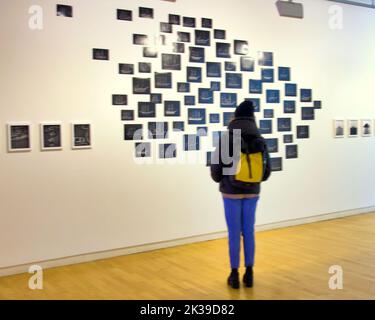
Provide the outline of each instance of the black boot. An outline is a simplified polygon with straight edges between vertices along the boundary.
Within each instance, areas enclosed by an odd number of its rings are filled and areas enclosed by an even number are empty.
[[[238,269],[232,269],[232,271],[228,279],[228,285],[232,287],[234,289],[239,289],[240,285]]]
[[[246,270],[246,272],[243,277],[243,281],[246,287],[249,288],[253,287],[253,268],[251,267],[247,267]]]

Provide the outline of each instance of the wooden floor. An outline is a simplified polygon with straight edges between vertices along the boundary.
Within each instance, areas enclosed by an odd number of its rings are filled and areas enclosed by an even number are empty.
[[[26,274],[0,278],[0,299],[375,299],[375,213],[364,215],[271,231],[257,233],[257,250],[255,274],[255,287],[251,289],[232,290],[227,287],[226,280],[229,271],[226,239],[211,241],[100,261],[46,270],[44,274],[44,289],[40,291],[31,291],[27,286],[30,275]],[[328,288],[329,277],[328,268],[333,265],[341,265],[344,270],[344,289],[336,292]]]

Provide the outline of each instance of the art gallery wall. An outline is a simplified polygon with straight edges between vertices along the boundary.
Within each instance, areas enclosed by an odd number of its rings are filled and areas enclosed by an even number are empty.
[[[123,142],[123,124],[120,118],[120,108],[111,105],[111,96],[115,93],[129,94],[129,104],[134,103],[130,78],[118,73],[118,63],[139,63],[141,55],[140,48],[132,45],[132,33],[155,34],[160,21],[167,21],[169,12],[185,16],[213,18],[215,28],[225,29],[229,39],[249,40],[251,52],[264,51],[274,52],[275,66],[291,66],[293,81],[304,87],[313,89],[314,98],[323,101],[323,109],[316,112],[316,120],[310,122],[310,139],[298,141],[299,159],[284,160],[282,172],[275,172],[269,182],[264,184],[257,217],[257,225],[273,223],[374,206],[375,182],[375,137],[333,139],[332,118],[375,118],[372,87],[375,80],[375,45],[372,31],[375,27],[374,10],[344,5],[344,29],[332,30],[329,26],[331,2],[320,0],[304,0],[306,19],[298,20],[279,17],[273,0],[247,0],[219,1],[179,0],[175,3],[155,0],[129,1],[111,0],[101,1],[79,0],[59,1],[74,6],[74,18],[56,17],[56,1],[2,0],[0,25],[2,41],[0,83],[0,195],[0,268],[41,261],[213,233],[226,230],[222,202],[217,186],[210,179],[208,168],[203,165],[170,165],[166,163],[140,166],[134,163],[134,143]],[[32,151],[25,153],[6,153],[6,122],[28,122],[32,124]],[[40,152],[38,124],[46,121],[62,121],[64,150],[51,152]],[[91,121],[93,133],[93,148],[88,150],[70,150],[70,125],[71,121]],[[29,10],[31,5],[41,5],[44,11],[44,30],[29,30]],[[110,61],[92,61],[92,48],[110,48]],[[131,24],[116,20],[116,8],[133,10],[134,20]],[[137,18],[138,6],[155,8],[155,19],[151,21]],[[175,99],[175,95],[171,94],[163,99]]]

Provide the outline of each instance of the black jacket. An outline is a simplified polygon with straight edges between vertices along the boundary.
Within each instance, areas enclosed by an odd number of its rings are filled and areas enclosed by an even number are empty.
[[[211,165],[211,176],[214,181],[220,183],[220,192],[227,194],[254,194],[258,195],[260,192],[260,183],[254,183],[251,189],[244,189],[236,187],[232,185],[228,174],[223,174],[223,169],[233,167],[233,162],[228,163],[222,159],[223,158],[219,155],[226,154],[233,158],[233,130],[240,129],[242,141],[241,146],[242,151],[248,150],[251,153],[264,152],[266,159],[266,164],[264,181],[268,179],[271,173],[270,160],[266,144],[264,139],[260,134],[254,118],[236,118],[229,124],[228,129],[221,138],[230,143],[225,143],[220,147],[220,142],[216,148],[213,159],[219,159],[218,163],[214,164],[215,160]],[[223,152],[222,152],[221,148],[229,148]],[[225,140],[229,137],[229,141]]]

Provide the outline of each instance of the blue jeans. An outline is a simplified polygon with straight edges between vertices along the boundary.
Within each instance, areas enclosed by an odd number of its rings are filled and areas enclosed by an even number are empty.
[[[254,198],[244,199],[232,199],[224,198],[224,204],[226,220],[228,228],[228,237],[231,268],[239,268],[240,262],[240,250],[241,234],[242,232],[245,257],[245,267],[252,266],[254,265],[255,249],[255,235],[254,231],[255,221],[255,216],[256,208],[259,197]]]

